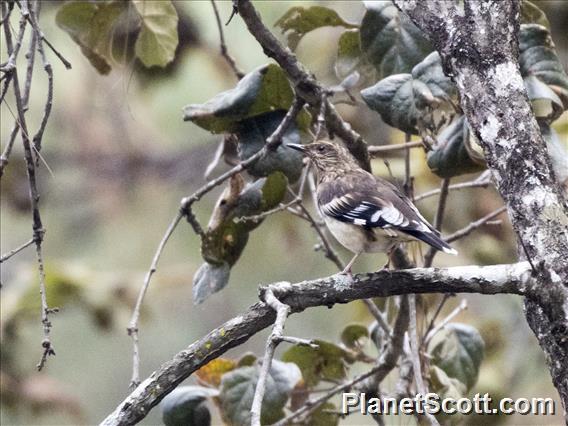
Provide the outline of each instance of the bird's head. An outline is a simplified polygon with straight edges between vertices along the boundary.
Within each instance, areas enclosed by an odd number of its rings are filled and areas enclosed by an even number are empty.
[[[308,157],[319,172],[338,172],[345,169],[348,170],[359,168],[351,154],[343,147],[325,140],[320,140],[307,145],[289,144],[287,146],[303,153]]]

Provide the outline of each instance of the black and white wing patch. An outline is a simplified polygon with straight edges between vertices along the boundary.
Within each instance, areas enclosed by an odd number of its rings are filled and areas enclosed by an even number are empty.
[[[441,239],[438,233],[409,201],[404,200],[400,195],[389,187],[381,188],[385,191],[359,189],[359,190],[342,191],[341,185],[334,188],[330,184],[329,188],[320,188],[318,200],[321,213],[339,221],[369,228],[380,228],[388,232],[389,230],[400,232],[427,243],[437,249],[452,254],[458,253]],[[393,236],[397,235],[393,231]]]

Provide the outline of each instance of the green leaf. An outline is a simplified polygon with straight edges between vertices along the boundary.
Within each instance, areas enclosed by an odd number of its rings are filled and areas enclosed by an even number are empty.
[[[228,185],[220,196],[212,213],[205,236],[202,238],[201,251],[202,256],[205,261],[197,271],[193,280],[193,296],[195,304],[199,304],[211,295],[221,290],[228,284],[231,267],[237,262],[245,248],[248,241],[250,232],[260,225],[262,219],[258,221],[234,220],[238,218],[257,215],[279,204],[286,195],[287,179],[281,172],[275,172],[265,178],[260,179],[245,186],[244,180],[240,175],[236,175],[231,178]]]
[[[532,23],[541,25],[545,27],[550,30],[550,23],[545,13],[532,2],[527,0],[523,0],[521,3],[521,24],[530,24]]]
[[[300,369],[305,382],[308,387],[312,387],[318,384],[321,379],[335,381],[345,379],[347,370],[346,362],[350,359],[347,353],[340,347],[332,343],[320,340],[316,340],[317,348],[301,345],[297,345],[293,346],[286,351],[281,358],[283,361],[295,363]]]
[[[558,57],[549,32],[545,27],[535,24],[521,25],[519,36],[519,49],[520,53],[519,60],[520,70],[525,82],[529,98],[533,103],[535,113],[538,118],[545,118],[549,123],[557,119],[568,106],[568,78]]]
[[[339,423],[339,417],[336,413],[338,410],[334,404],[330,402],[326,402],[317,408],[310,416],[306,424],[308,426],[337,426]]]
[[[429,348],[429,353],[431,360],[431,364],[438,367],[444,371],[448,377],[457,379],[465,385],[467,390],[471,389],[477,380],[481,363],[484,356],[484,343],[482,338],[478,331],[473,327],[465,324],[457,323],[449,323],[432,341]]]
[[[358,29],[354,29],[352,30],[347,30],[342,33],[338,41],[338,45],[337,58],[335,64],[335,71],[337,76],[341,79],[346,77],[356,70],[362,59],[362,55],[360,39],[360,34]]]
[[[433,150],[428,152],[427,157],[427,163],[431,170],[437,175],[443,178],[447,178],[469,173],[477,172],[485,169],[486,166],[483,154],[475,149],[479,146],[470,130],[466,118],[462,116],[455,120],[440,133],[437,139],[438,143],[434,146]]]
[[[359,324],[350,324],[344,328],[341,334],[341,340],[344,345],[349,348],[355,349],[359,349],[369,337],[369,332],[366,326]]]
[[[437,52],[434,52],[413,68],[411,74],[398,74],[387,77],[372,86],[361,91],[361,95],[369,107],[379,113],[386,123],[407,133],[419,134],[426,128],[435,129],[438,125],[432,113],[441,114],[445,113],[454,114],[453,100],[457,95],[456,88],[448,77],[443,74],[440,58]]]
[[[265,211],[272,209],[278,206],[285,196],[288,183],[288,180],[282,172],[276,171],[268,176],[262,188],[262,210]]]
[[[294,97],[292,89],[283,70],[275,64],[270,64],[259,67],[242,78],[235,88],[218,94],[214,98],[203,104],[191,104],[184,108],[184,120],[193,122],[204,129],[214,133],[235,132],[238,128],[238,121],[276,110],[286,110],[290,107]]]
[[[45,283],[48,290],[46,293],[47,303],[51,308],[62,308],[67,305],[78,304],[85,301],[85,285],[75,277],[60,269],[52,265],[46,265],[45,270],[46,279]],[[19,299],[15,311],[16,317],[28,318],[32,318],[37,316],[41,309],[41,301],[36,282],[30,282],[29,286]]]
[[[228,420],[231,425],[240,426],[250,425],[250,411],[259,374],[259,366],[238,368],[224,375],[222,379],[219,397],[224,418]],[[285,414],[283,410],[293,389],[301,379],[301,374],[297,366],[291,363],[285,363],[277,360],[273,360],[266,383],[266,388],[262,406],[262,414],[261,418],[262,424],[271,424],[283,418]]]
[[[136,55],[146,67],[157,66],[164,67],[174,59],[175,53],[178,43],[178,17],[177,12],[171,1],[167,0],[133,0],[132,3],[139,14],[142,22],[142,26],[135,45],[135,51]]]
[[[393,74],[408,72],[433,50],[431,44],[424,35],[404,14],[400,14],[394,5],[390,2],[379,2],[365,1],[366,10],[360,29],[361,45],[362,51],[379,72],[379,78],[383,78]]]
[[[107,74],[111,71],[112,55],[112,38],[115,25],[119,17],[127,9],[127,3],[122,1],[100,2],[71,1],[64,4],[57,10],[56,21],[57,25],[69,34],[74,41],[81,47],[82,52],[100,74]]]
[[[216,396],[220,393],[215,389],[207,388],[199,386],[181,386],[174,390],[164,398],[160,404],[162,415],[162,420],[166,426],[207,426],[211,424],[211,416],[206,404],[207,398]]]
[[[288,45],[290,49],[294,51],[302,37],[309,32],[321,27],[332,26],[342,26],[346,28],[356,28],[357,26],[346,21],[341,18],[336,11],[322,6],[314,6],[306,8],[299,6],[294,6],[287,11],[275,24],[276,27],[281,27],[283,34],[287,33]]]
[[[295,182],[300,176],[303,168],[303,155],[298,151],[288,148],[287,145],[292,144],[301,144],[300,132],[295,122],[291,122],[282,137],[282,143],[275,151],[271,151],[253,164],[247,170],[251,175],[260,177],[268,175],[276,171],[283,172],[291,183]],[[242,161],[255,154],[264,147],[267,138],[273,133],[284,118],[286,111],[281,110],[270,112],[241,121],[238,125],[236,132],[239,141],[238,146],[238,152],[240,160]]]
[[[253,366],[257,360],[257,358],[255,354],[251,352],[249,352],[244,354],[239,358],[238,363],[238,367]]]

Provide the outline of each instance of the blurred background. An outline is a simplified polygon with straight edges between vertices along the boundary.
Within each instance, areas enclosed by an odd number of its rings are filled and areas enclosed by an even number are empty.
[[[1,265],[1,380],[2,404],[0,410],[2,424],[94,424],[105,418],[127,394],[131,371],[131,342],[125,332],[134,302],[161,237],[178,208],[180,200],[205,183],[204,173],[221,139],[182,119],[181,107],[190,103],[201,103],[236,84],[236,78],[219,53],[219,37],[210,1],[176,1],[179,16],[180,44],[174,63],[164,69],[146,69],[135,63],[116,66],[108,77],[99,75],[64,31],[55,26],[55,15],[59,2],[43,2],[40,25],[46,36],[74,66],[69,71],[48,51],[55,75],[54,109],[44,137],[42,155],[52,172],[40,167],[41,210],[47,231],[44,244],[49,302],[62,310],[52,317],[52,340],[57,354],[40,374],[36,372],[42,336],[36,262],[31,247]],[[229,285],[199,306],[192,305],[191,278],[201,263],[199,240],[185,221],[180,225],[166,248],[146,298],[141,321],[141,373],[143,378],[199,337],[239,313],[257,300],[257,285],[285,280],[294,282],[336,273],[334,265],[313,249],[318,237],[307,224],[287,213],[277,213],[262,223],[262,231],[253,232],[242,258],[233,269]],[[494,397],[554,397],[557,401],[556,424],[563,424],[561,407],[538,344],[524,319],[521,298],[509,296],[471,296],[465,296],[469,306],[456,320],[477,326],[486,342],[486,355],[475,392],[488,392]],[[21,146],[17,141],[1,187],[1,253],[8,251],[31,238],[28,191]],[[455,244],[460,256],[437,255],[435,266],[506,263],[516,260],[515,241],[505,214],[500,225],[484,227]],[[356,322],[368,325],[372,319],[361,302],[341,307],[312,309],[290,318],[286,325],[289,335],[337,341],[343,324]],[[333,71],[339,28],[323,28],[306,35],[297,48],[298,57],[326,86],[339,83]],[[457,191],[450,193],[443,234],[449,234],[501,206],[501,200],[492,188]],[[342,115],[372,145],[402,143],[405,136],[382,123],[379,115],[365,107],[338,106]],[[224,30],[229,50],[245,73],[268,61],[238,16]],[[548,15],[558,53],[566,70],[568,54],[568,5],[563,1],[536,2]],[[422,150],[414,149],[411,163],[416,195],[439,186],[441,180],[429,171]],[[269,28],[293,5],[311,5],[317,2],[260,1],[255,4]],[[361,2],[323,2],[349,21],[359,22],[365,10]],[[47,83],[35,82],[30,102],[31,126],[39,125]],[[226,355],[235,358],[249,350],[261,355],[267,335],[265,331]],[[205,225],[219,193],[217,189],[194,206],[198,219]],[[544,420],[528,416],[484,418],[484,424],[536,424]],[[376,270],[384,264],[384,255],[366,255],[354,266],[356,271]],[[1,139],[3,148],[14,121],[8,108],[1,103]],[[435,196],[418,203],[425,217],[432,220],[438,202]],[[404,178],[403,157],[389,156],[394,177]],[[553,124],[565,144],[568,136],[567,113]],[[388,172],[381,158],[373,161],[374,173],[388,177]],[[160,412],[156,407],[141,424],[160,424]],[[217,1],[223,21],[231,12],[230,1]],[[373,424],[371,420],[354,414],[344,424]],[[464,296],[458,295],[444,307],[448,314]],[[415,424],[412,418],[393,419],[391,424]],[[423,302],[435,306],[437,296],[427,296]],[[337,246],[340,256],[346,261],[351,255]],[[36,78],[46,80],[40,69]]]

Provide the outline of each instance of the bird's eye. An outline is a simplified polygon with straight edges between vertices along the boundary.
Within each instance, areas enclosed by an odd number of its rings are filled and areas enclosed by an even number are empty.
[[[321,145],[317,147],[317,149],[319,152],[323,152],[325,150],[325,146],[323,145]]]

